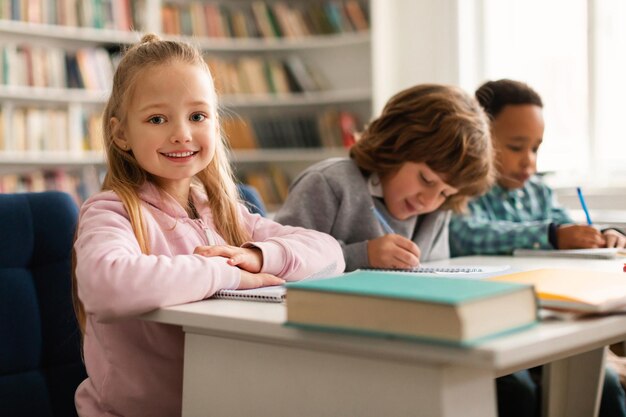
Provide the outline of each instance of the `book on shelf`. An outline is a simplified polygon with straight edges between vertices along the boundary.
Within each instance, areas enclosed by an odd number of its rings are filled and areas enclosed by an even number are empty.
[[[112,29],[126,31],[133,29],[139,29],[143,27],[141,15],[137,9],[136,2],[127,0],[105,1],[58,1],[36,0],[34,1],[5,1],[0,8],[0,19],[7,20],[21,21],[30,23],[76,27],[86,27],[100,29]]]
[[[471,346],[491,338],[527,328],[537,323],[537,303],[532,285],[478,280],[466,280],[436,276],[422,276],[391,272],[358,270],[328,279],[290,283],[286,284],[287,325],[304,329],[325,330],[387,337],[388,336],[461,346]]]
[[[360,3],[356,0],[345,0],[345,9],[352,23],[357,31],[365,31],[369,30],[369,26],[368,19]]]
[[[182,2],[170,2],[162,5],[161,13],[163,32],[167,34],[217,38],[263,38],[267,39],[290,38],[299,38],[314,35],[325,35],[369,30],[369,23],[363,6],[357,0],[347,1],[332,0],[323,2],[301,2],[295,5],[285,1],[258,1],[221,4],[193,2],[189,4]]]
[[[75,141],[70,133],[70,124],[68,111],[64,109],[28,107],[14,107],[10,113],[11,133],[10,137],[4,137],[4,131],[0,132],[0,151],[34,152],[45,151],[61,152],[91,150],[102,150],[99,124],[101,120],[101,113],[87,114],[82,115],[90,120],[82,120],[81,126],[83,130],[81,137],[77,137]]]
[[[515,249],[513,252],[513,256],[527,257],[558,257],[577,258],[600,259],[613,259],[619,256],[626,256],[626,249],[610,248],[590,248],[588,249],[569,249],[565,250],[561,249],[549,249],[545,250],[539,249]]]
[[[110,88],[113,75],[113,67],[111,55],[105,48],[80,48],[73,52],[66,51],[56,47],[38,47],[25,44],[7,44],[0,47],[0,53],[2,57],[2,67],[0,67],[2,83],[8,86],[22,86],[52,88],[83,88],[89,90],[105,91]]]
[[[545,308],[578,312],[583,313],[608,313],[618,311],[626,311],[626,274],[622,272],[612,272],[576,269],[554,269],[546,268],[496,276],[487,280],[494,282],[507,282],[533,285],[539,298],[540,306]]]
[[[263,1],[253,1],[251,6],[254,17],[262,37],[271,39],[272,38],[278,38],[283,36],[271,8]]]
[[[311,66],[307,65],[296,55],[291,55],[286,59],[285,64],[288,71],[292,78],[298,84],[298,91],[311,92],[320,91],[327,88],[327,86],[318,82],[323,78],[318,75],[313,75],[317,70],[313,69]]]
[[[334,109],[329,109],[316,115],[288,116],[276,119],[266,117],[251,119],[241,116],[224,117],[222,121],[222,129],[232,149],[252,149],[256,148],[271,149],[298,148],[342,148],[349,144],[353,143],[354,137],[350,132],[351,140],[347,140],[344,135],[348,134],[339,124],[342,117],[349,117],[355,124],[356,117],[351,113]]]
[[[287,195],[289,180],[284,171],[276,166],[272,165],[267,169],[246,172],[243,176],[243,182],[248,184],[256,188],[266,205],[276,207],[283,203]]]
[[[355,115],[352,113],[344,111],[339,112],[339,125],[341,130],[343,146],[349,148],[356,143],[356,133],[358,129],[358,122]]]
[[[232,149],[252,149],[257,148],[258,142],[250,121],[242,117],[232,116],[230,117],[224,117],[221,121],[221,127],[229,144]]]

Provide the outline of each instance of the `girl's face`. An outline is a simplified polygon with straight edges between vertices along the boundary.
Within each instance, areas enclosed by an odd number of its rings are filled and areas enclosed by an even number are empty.
[[[498,184],[505,189],[513,189],[522,188],[528,179],[536,173],[537,153],[543,139],[544,125],[542,110],[539,106],[528,104],[523,105],[506,105],[492,122],[491,127],[498,170]]]
[[[209,164],[214,156],[218,135],[216,119],[216,102],[214,86],[208,73],[200,67],[185,63],[175,62],[148,68],[140,74],[135,87],[134,93],[128,103],[126,123],[122,126],[116,118],[112,118],[111,123],[119,129],[114,141],[123,150],[131,150],[139,165],[155,177],[157,183],[167,191],[176,195],[178,190],[188,190],[191,178]]]
[[[403,220],[416,215],[432,212],[441,206],[449,196],[456,194],[458,190],[445,182],[440,174],[433,171],[424,163],[405,162],[398,170],[381,177],[381,183],[383,190],[383,196],[385,204],[390,214],[399,220]]]

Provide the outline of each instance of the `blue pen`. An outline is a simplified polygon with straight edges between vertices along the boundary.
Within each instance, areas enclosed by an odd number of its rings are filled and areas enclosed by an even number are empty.
[[[395,232],[388,223],[382,214],[373,206],[371,206],[371,209],[373,213],[387,234],[395,234]]]
[[[592,223],[588,209],[584,198],[580,187],[577,187],[577,191],[578,195],[581,205],[586,217],[588,225],[592,225]]]

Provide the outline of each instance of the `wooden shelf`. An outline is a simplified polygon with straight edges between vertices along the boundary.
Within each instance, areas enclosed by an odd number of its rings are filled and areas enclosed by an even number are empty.
[[[228,107],[237,108],[250,108],[296,106],[314,106],[363,102],[371,101],[371,91],[367,89],[354,89],[352,90],[335,90],[287,94],[265,95],[225,95],[221,97],[221,104]],[[26,105],[79,103],[97,105],[104,105],[109,95],[109,91],[96,91],[80,89],[66,89],[18,86],[0,86],[0,99]]]
[[[104,155],[99,152],[82,152],[78,151],[74,152],[54,151],[25,152],[7,151],[2,151],[0,154],[0,174],[8,174],[6,173],[19,174],[44,169],[67,168],[79,168],[85,166],[100,165],[104,165]]]
[[[313,162],[332,157],[342,157],[348,155],[348,149],[344,148],[279,148],[275,149],[234,150],[231,151],[233,162],[237,164],[267,162],[277,163],[294,162]]]
[[[26,105],[55,104],[65,104],[74,103],[103,105],[108,98],[109,91],[97,91],[81,89],[68,89],[39,87],[19,86],[12,86],[0,85],[0,100],[13,102]]]
[[[314,92],[308,92],[287,94],[265,95],[225,95],[221,97],[221,104],[228,107],[273,107],[296,106],[307,106],[326,105],[350,103],[363,102],[371,101],[371,90],[367,89],[355,89],[353,90],[334,90]]]
[[[161,35],[164,39],[181,40],[193,44],[207,52],[240,52],[283,51],[348,47],[370,43],[370,32],[364,32],[309,36],[298,38],[278,38],[274,39],[260,38],[202,38],[183,36]],[[75,47],[106,44],[115,45],[130,45],[139,41],[144,32],[76,27],[30,23],[26,22],[0,19],[0,35],[12,36],[22,42],[27,42],[44,38],[48,40],[57,40]]]

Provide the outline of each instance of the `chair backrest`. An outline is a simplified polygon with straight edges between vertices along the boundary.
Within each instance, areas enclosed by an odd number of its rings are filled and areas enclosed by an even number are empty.
[[[86,376],[80,353],[80,334],[72,308],[71,295],[71,250],[78,213],[78,208],[70,196],[60,192],[43,192],[20,194],[0,194],[0,414],[8,416],[75,416],[74,393],[78,385]]]
[[[250,212],[259,214],[265,217],[267,213],[266,214],[266,209],[260,196],[257,190],[252,186],[245,184],[240,183],[238,186],[239,193],[242,199],[246,204]]]

